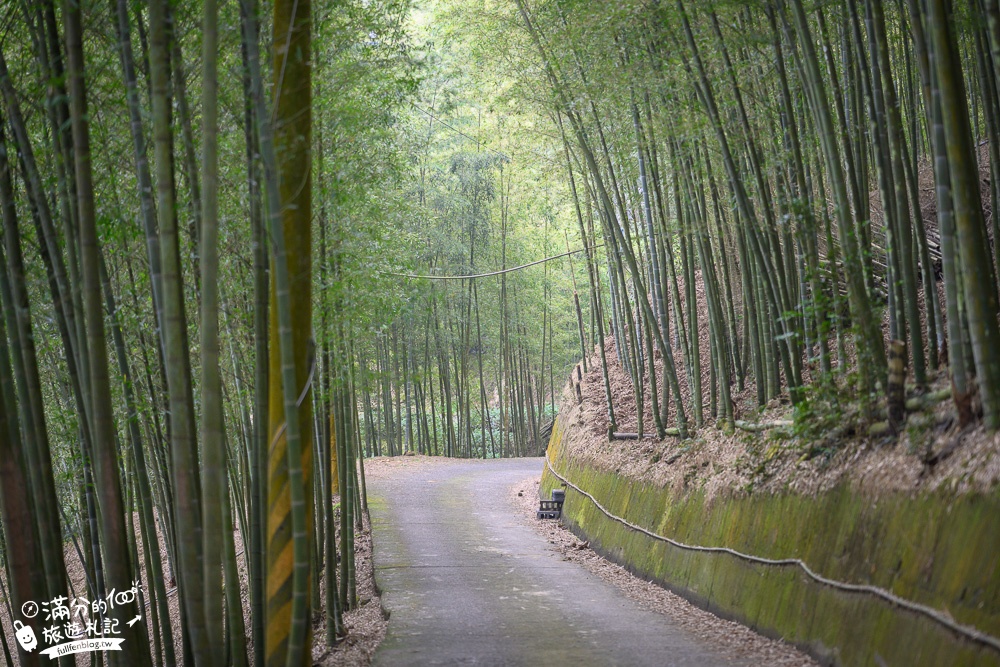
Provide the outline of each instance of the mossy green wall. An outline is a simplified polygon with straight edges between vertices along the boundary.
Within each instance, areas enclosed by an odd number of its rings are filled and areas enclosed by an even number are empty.
[[[888,494],[874,500],[843,486],[816,496],[786,494],[707,499],[698,491],[679,493],[622,478],[580,463],[562,450],[563,428],[556,423],[547,453],[556,471],[594,496],[613,514],[656,533],[687,544],[727,547],[763,558],[801,558],[819,575],[842,582],[876,585],[906,599],[948,613],[957,621],[996,637],[1000,636],[1000,494]],[[722,616],[738,620],[764,633],[800,645],[822,661],[840,665],[1000,665],[1000,651],[962,638],[933,620],[867,594],[843,592],[813,581],[797,566],[776,567],[752,563],[729,554],[689,551],[649,538],[607,518],[590,500],[569,488],[562,515],[568,526],[601,553],[646,579],[653,579]],[[544,494],[560,482],[546,470],[543,480]]]

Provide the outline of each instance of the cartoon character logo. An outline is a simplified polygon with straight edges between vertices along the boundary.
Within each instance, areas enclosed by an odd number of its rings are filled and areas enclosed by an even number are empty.
[[[30,653],[37,647],[37,639],[31,627],[25,625],[19,620],[14,621],[16,639],[23,650]]]

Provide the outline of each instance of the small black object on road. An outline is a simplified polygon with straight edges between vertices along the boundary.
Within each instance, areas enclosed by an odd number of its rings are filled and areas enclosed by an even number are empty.
[[[551,493],[551,500],[541,500],[539,509],[536,513],[537,519],[560,519],[562,506],[565,498],[565,490],[561,489],[554,489]]]

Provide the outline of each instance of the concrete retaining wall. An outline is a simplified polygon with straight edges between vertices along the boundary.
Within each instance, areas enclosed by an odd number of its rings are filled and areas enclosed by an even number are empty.
[[[844,486],[817,496],[762,494],[713,499],[709,504],[699,491],[679,493],[629,480],[584,464],[563,450],[563,428],[557,421],[546,453],[554,469],[597,499],[612,514],[660,535],[688,544],[729,547],[740,552],[773,559],[797,557],[823,577],[847,583],[878,586],[902,598],[943,612],[959,623],[1000,638],[1000,493],[952,495],[943,492],[916,495],[890,494],[873,501]],[[567,526],[599,552],[646,579],[655,580],[702,607],[798,645],[825,663],[840,665],[1000,665],[1000,650],[960,635],[928,617],[866,593],[846,592],[811,580],[799,567],[758,565],[725,553],[706,553],[679,548],[639,533],[607,517],[588,498],[569,488],[562,516]],[[542,481],[544,496],[561,482],[547,469]]]

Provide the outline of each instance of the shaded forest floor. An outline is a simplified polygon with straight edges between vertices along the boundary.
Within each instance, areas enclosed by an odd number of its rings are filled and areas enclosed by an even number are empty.
[[[371,657],[385,633],[387,620],[383,614],[374,582],[371,554],[372,546],[370,527],[366,517],[362,530],[356,531],[355,541],[358,607],[344,614],[345,637],[332,648],[325,643],[325,613],[314,612],[312,624],[313,640],[312,663],[325,667],[337,667],[370,664]],[[165,541],[158,525],[157,535],[168,600],[168,607],[177,664],[183,664],[180,628],[180,615],[176,584],[170,575]],[[250,603],[248,575],[243,554],[243,545],[240,530],[235,530],[234,536],[239,576],[240,595],[244,613],[245,634],[248,654],[252,660],[253,647],[250,629]],[[91,598],[88,592],[85,571],[73,540],[66,544],[64,555],[71,589],[66,593]],[[0,623],[7,634],[12,653],[16,647],[13,641],[11,618],[5,602],[0,607]],[[92,666],[91,653],[75,654],[75,664],[79,667]],[[150,590],[144,569],[140,568],[143,592]],[[151,622],[148,606],[142,613],[148,629]],[[325,580],[320,578],[320,600],[325,594]],[[4,591],[9,591],[8,582],[0,571]],[[144,557],[144,550],[140,541],[138,550],[140,563]],[[133,513],[133,518],[138,535],[138,513]],[[77,537],[80,549],[84,548],[82,541]],[[150,630],[149,641],[152,648],[153,638]],[[15,618],[21,617],[15,609]],[[128,619],[116,617],[123,622]],[[16,653],[13,658],[18,665]],[[335,504],[340,500],[335,496]],[[336,522],[339,527],[339,515]]]
[[[313,624],[313,664],[325,667],[344,667],[370,664],[374,651],[385,636],[388,620],[382,608],[379,594],[375,584],[372,557],[372,538],[370,524],[365,516],[363,530],[355,532],[355,554],[358,606],[344,614],[345,637],[332,647],[325,642],[325,615],[315,613]],[[325,591],[325,578],[321,583],[321,598]]]
[[[742,391],[733,386],[734,417],[753,423],[795,421],[794,426],[776,428],[757,433],[722,428],[710,411],[708,367],[703,367],[704,422],[694,429],[690,388],[679,350],[675,346],[674,355],[692,437],[684,441],[672,436],[657,440],[647,377],[645,383],[644,440],[608,440],[608,413],[599,355],[596,349],[580,382],[582,403],[578,403],[572,385],[578,376],[575,368],[561,395],[560,417],[566,437],[565,444],[578,456],[606,470],[679,490],[701,488],[709,498],[718,493],[782,492],[817,493],[847,481],[875,494],[896,491],[990,491],[1000,486],[1000,434],[988,434],[978,422],[964,429],[957,424],[953,403],[948,399],[909,414],[907,423],[898,437],[867,435],[872,418],[862,415],[843,378],[835,377],[824,387],[808,389],[804,403],[793,409],[785,393],[760,408],[756,404],[756,388],[750,379]],[[605,351],[617,427],[620,432],[636,432],[638,424],[637,408],[630,378],[617,357],[614,339],[608,338]],[[947,374],[944,370],[929,374],[929,385],[917,395],[908,384],[908,398],[948,388]],[[707,326],[699,342],[703,360],[709,357]],[[671,397],[667,427],[676,425],[675,406]],[[699,288],[699,314],[707,319],[707,305]],[[816,363],[811,363],[805,373],[815,372]],[[661,362],[656,354],[655,361],[659,377]]]
[[[581,388],[584,403],[578,404],[568,384],[563,393],[561,419],[565,434],[563,446],[575,456],[608,471],[680,491],[701,488],[709,499],[717,494],[739,494],[790,491],[815,495],[846,481],[873,494],[901,491],[990,491],[1000,486],[1000,434],[987,434],[981,425],[964,430],[955,423],[951,401],[941,402],[930,412],[911,415],[909,424],[898,438],[874,437],[841,429],[848,419],[841,415],[803,417],[805,424],[757,433],[722,430],[711,419],[684,442],[677,438],[608,441],[607,434],[607,409],[599,366],[584,376]],[[614,397],[624,409],[631,403],[633,426],[635,408],[627,376],[615,362],[612,372]],[[760,421],[791,419],[791,406],[775,399],[759,415]],[[651,416],[645,432],[655,436]],[[745,411],[743,417],[753,419],[757,409]]]

